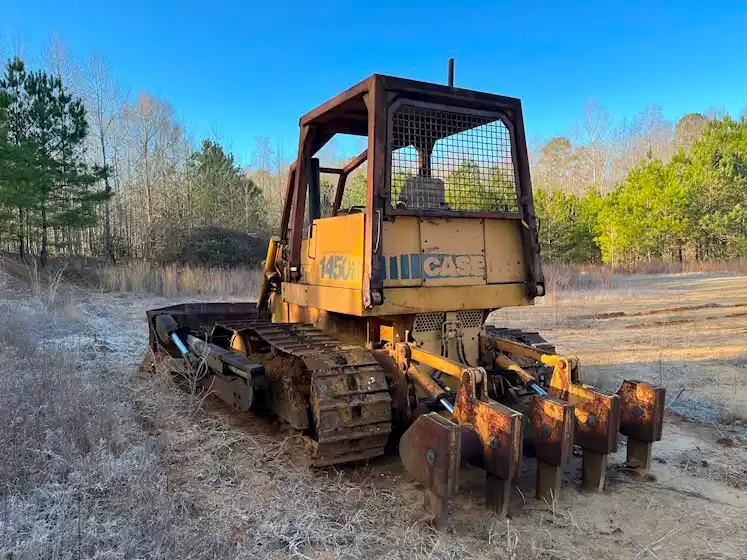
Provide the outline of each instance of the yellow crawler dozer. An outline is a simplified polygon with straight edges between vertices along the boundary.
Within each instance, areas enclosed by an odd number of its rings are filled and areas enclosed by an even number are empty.
[[[391,438],[399,437],[399,453],[407,471],[425,487],[425,505],[439,525],[446,521],[448,499],[457,493],[460,467],[467,461],[487,472],[486,497],[487,506],[502,515],[508,511],[513,480],[526,453],[537,458],[536,492],[539,498],[555,499],[575,443],[583,451],[582,485],[601,491],[609,454],[617,450],[619,432],[627,436],[627,466],[644,471],[650,468],[652,443],[661,439],[665,390],[641,381],[627,381],[613,394],[582,383],[576,358],[560,356],[539,334],[484,324],[489,313],[498,308],[529,305],[545,292],[520,99],[375,74],[301,117],[298,156],[290,170],[279,235],[270,241],[257,302],[183,304],[147,312],[153,355],[205,373],[199,382],[240,411],[266,411],[284,420],[308,438],[312,465],[327,466],[372,459],[383,454]],[[338,133],[367,137],[367,149],[341,169],[322,168],[315,154]],[[367,166],[366,205],[343,208],[347,177],[365,162]],[[324,172],[338,177],[332,208],[322,213],[319,177]]]

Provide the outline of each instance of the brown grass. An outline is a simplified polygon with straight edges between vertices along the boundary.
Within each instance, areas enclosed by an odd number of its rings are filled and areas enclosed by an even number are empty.
[[[630,276],[693,274],[747,274],[747,259],[735,259],[737,260],[688,261],[684,262],[666,261],[651,261],[632,266],[618,266],[614,268],[603,264],[582,264],[544,263],[543,267],[546,283],[546,295],[542,303],[553,304],[562,299],[572,298],[577,300],[585,294],[603,291],[610,293],[619,289],[620,279]]]
[[[247,296],[255,294],[261,277],[260,269],[234,268],[207,268],[189,265],[170,265],[162,266],[140,261],[134,261],[124,264],[102,267],[100,271],[101,286],[107,291],[128,292],[146,292],[170,297],[182,294],[206,294]]]
[[[610,288],[612,283],[612,269],[597,265],[580,265],[555,263],[543,265],[546,282],[546,299],[553,300],[557,299],[559,293],[574,290],[581,290],[585,291]]]
[[[71,316],[67,307],[45,305],[44,299],[6,294],[0,298],[0,314],[7,319],[0,336],[0,443],[4,453],[0,468],[0,557],[27,558],[393,558],[484,558],[511,559],[646,558],[652,550],[659,558],[683,558],[706,543],[713,557],[737,557],[744,544],[744,519],[719,502],[681,497],[677,481],[692,481],[686,470],[662,471],[661,483],[641,485],[618,475],[611,477],[612,489],[600,495],[582,493],[566,483],[560,502],[547,505],[533,500],[525,485],[525,500],[514,504],[512,520],[499,519],[483,508],[484,478],[474,471],[465,472],[448,531],[437,532],[421,520],[422,493],[397,464],[384,461],[342,470],[311,470],[296,462],[292,448],[302,446],[294,434],[248,414],[229,416],[210,399],[177,389],[170,375],[162,371],[146,378],[132,378],[146,339],[140,315],[128,311],[146,304],[150,297],[86,295],[75,308],[83,311]],[[568,475],[577,478],[575,466]]]
[[[408,496],[382,487],[376,473],[353,476],[333,469],[319,472],[296,464],[288,450],[295,437],[245,430],[241,424],[231,425],[222,414],[204,408],[204,396],[178,390],[167,371],[138,380],[131,378],[135,356],[123,356],[85,321],[72,318],[38,301],[5,296],[0,305],[6,324],[0,335],[0,443],[3,453],[0,469],[0,557],[47,558],[419,558],[450,559],[475,554],[501,558],[571,558],[545,534],[522,536],[512,524],[488,516],[459,530],[460,534],[440,533],[416,519],[421,507]]]
[[[615,267],[615,272],[619,274],[643,274],[647,275],[652,274],[677,274],[710,273],[747,274],[747,259],[685,261],[681,262],[675,261],[648,261],[640,263],[634,266],[621,266]]]
[[[608,289],[612,287],[614,276],[631,275],[681,274],[712,274],[716,273],[737,274],[747,274],[747,259],[729,260],[691,261],[680,262],[672,261],[652,261],[644,262],[634,266],[617,266],[613,268],[607,265],[599,264],[582,264],[544,263],[543,268],[546,279],[546,286],[548,295],[569,290],[587,290]]]

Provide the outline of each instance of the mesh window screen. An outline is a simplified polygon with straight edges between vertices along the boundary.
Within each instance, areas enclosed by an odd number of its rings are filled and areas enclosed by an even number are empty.
[[[398,208],[417,210],[485,211],[518,213],[518,208],[510,132],[505,124],[495,117],[474,115],[445,110],[402,105],[392,115],[391,201]]]

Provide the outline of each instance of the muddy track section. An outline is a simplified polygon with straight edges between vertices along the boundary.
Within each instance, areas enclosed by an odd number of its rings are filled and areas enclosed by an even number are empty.
[[[313,420],[313,429],[307,432],[313,466],[328,466],[369,459],[382,455],[391,431],[391,399],[384,370],[370,351],[355,345],[345,345],[310,325],[298,324],[273,324],[265,320],[220,323],[220,326],[244,337],[259,339],[271,348],[271,353],[250,354],[250,359],[264,363],[273,394],[282,397],[282,401],[275,400],[274,409],[281,408],[302,422],[310,414]],[[273,361],[280,361],[280,368],[273,367]]]

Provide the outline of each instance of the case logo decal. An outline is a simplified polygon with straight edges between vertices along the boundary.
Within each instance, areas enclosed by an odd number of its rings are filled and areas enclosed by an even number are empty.
[[[397,280],[405,280],[422,278],[427,279],[462,278],[469,277],[483,277],[485,272],[485,260],[483,254],[425,254],[413,253],[381,258],[381,271],[384,279]]]

